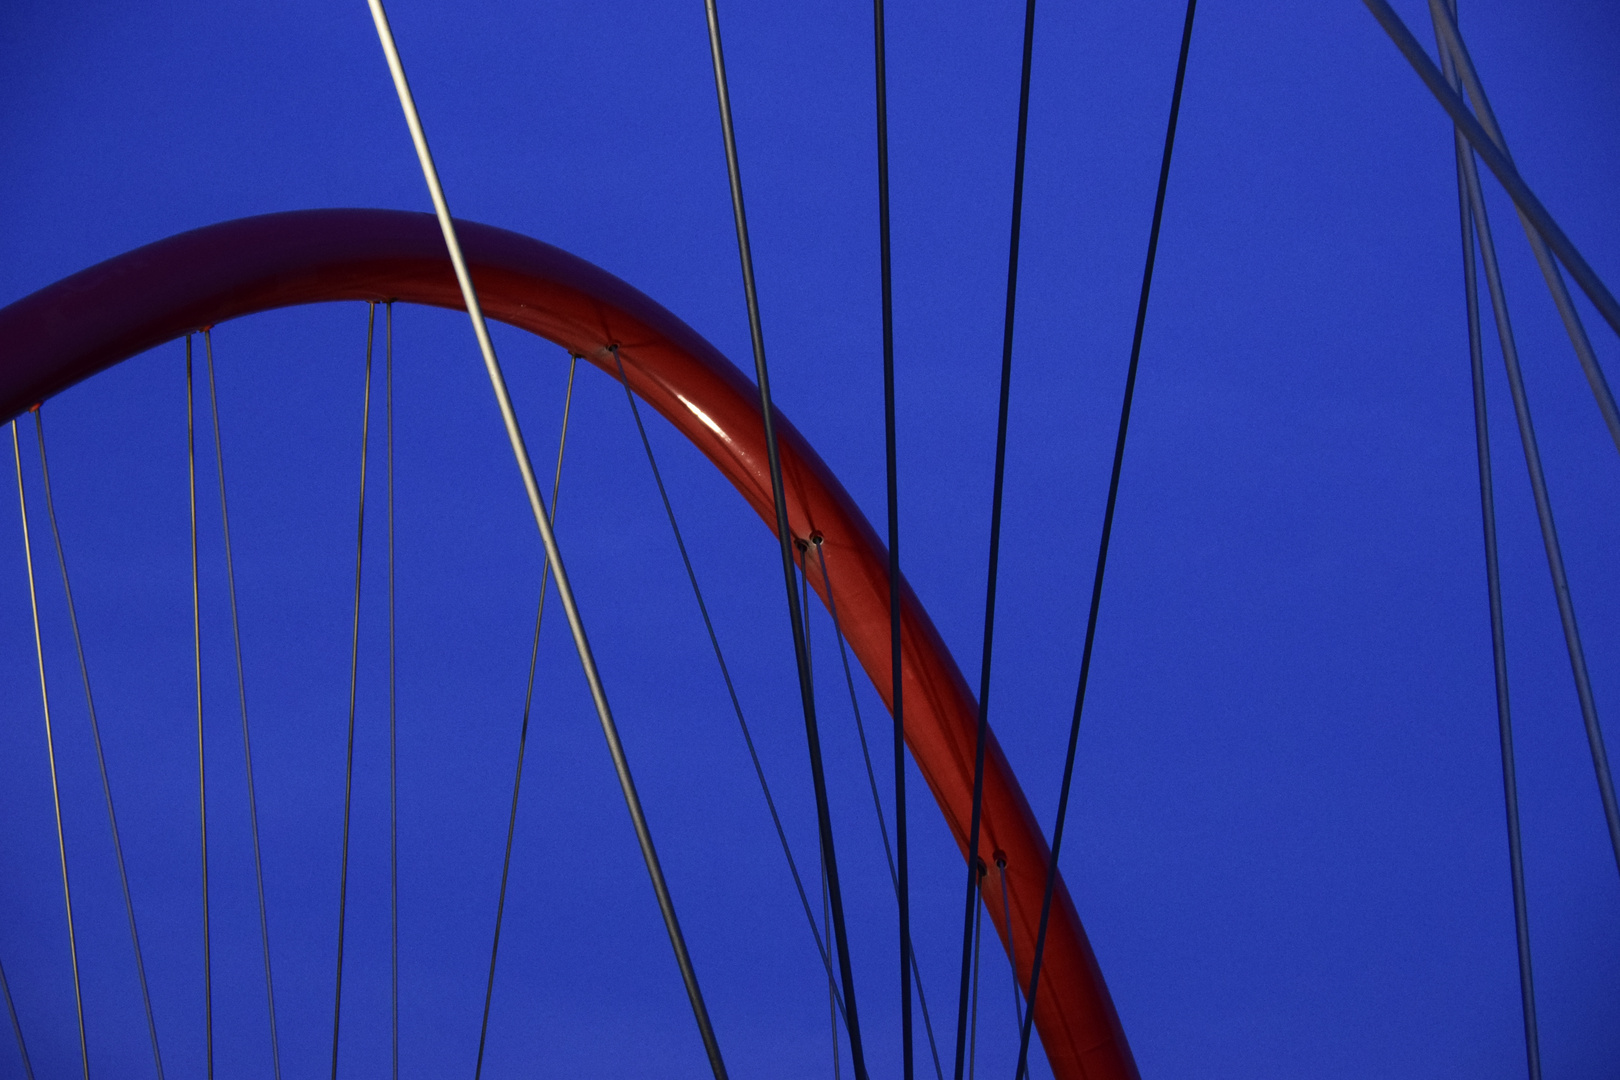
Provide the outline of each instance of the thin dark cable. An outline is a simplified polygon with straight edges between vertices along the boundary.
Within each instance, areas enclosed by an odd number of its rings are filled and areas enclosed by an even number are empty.
[[[967,881],[964,911],[954,1075],[957,1080],[963,1079],[974,914],[978,889],[977,874],[991,682],[993,634],[997,586],[1015,319],[1015,311],[1034,37],[1035,0],[1027,0],[1025,11],[1004,326],[994,470],[980,682],[978,700],[970,822],[967,849]]]
[[[974,1080],[976,1057],[976,1038],[978,1011],[982,930],[982,917],[984,906],[982,902],[975,905],[975,912],[973,936],[972,979],[972,986],[970,1006],[969,1041],[967,1072],[968,1080]]]
[[[795,584],[795,570],[779,446],[777,442],[764,342],[721,39],[716,0],[705,0],[710,44],[745,295],[771,480],[774,511],[795,651],[823,857],[828,871],[831,909],[856,1080],[867,1080],[858,1016],[853,973],[818,728],[803,635],[799,599]]]
[[[1006,858],[998,853],[995,861],[998,871],[1004,916],[1008,920],[1009,931],[1007,936],[1016,1020],[1021,1031],[1023,1023],[1022,996],[1022,988],[1019,983],[1016,950],[1016,934],[1012,933],[1011,920],[1011,911],[1006,871]]]
[[[1570,589],[1538,447],[1490,227],[1477,172],[1470,156],[1464,159],[1464,173],[1494,314],[1541,532],[1576,689],[1617,869],[1620,869],[1620,815]]]
[[[810,929],[820,959],[832,978],[832,961],[813,912],[744,714],[682,535],[634,395],[630,389],[618,347],[610,346],[626,396],[681,557],[757,778]],[[843,1008],[841,995],[838,999],[840,1012]]]
[[[221,518],[241,716],[250,827],[253,843],[254,864],[272,1050],[273,1075],[280,1080],[279,1040],[275,1009],[269,933],[247,705],[243,656],[226,492],[226,484],[210,328],[203,330],[221,509]]]
[[[1116,507],[1131,412],[1171,166],[1172,155],[1193,31],[1196,0],[1188,0],[1167,127],[1114,455],[1100,539],[1075,700],[1034,952],[1014,1080],[1023,1080],[1027,1068],[1029,1044],[1036,1010],[1036,999],[1073,775],[1079,732],[1092,658],[1106,565]]]
[[[851,667],[826,560],[825,545],[819,533],[814,533],[811,538],[817,553],[836,639],[861,749],[891,880],[898,902],[900,894],[895,856],[891,849],[882,806],[860,709]],[[934,1037],[926,996],[915,956],[908,952],[911,977],[916,981],[916,990],[937,1075],[942,1080],[943,1073]]]
[[[831,1043],[834,1080],[841,1080],[841,1064],[839,1050],[836,981],[829,967],[828,974],[829,1006],[831,1030]],[[813,672],[813,657],[809,616],[809,582],[807,573],[801,573],[799,578],[801,591],[801,610],[805,615],[804,636],[807,657],[811,658]],[[822,924],[824,933],[831,933],[828,880],[825,859],[818,859],[820,866],[820,877],[822,901]],[[801,544],[800,551],[801,557],[800,570],[804,569],[802,562],[804,550]]]
[[[0,964],[0,991],[3,991],[9,1016],[23,1064],[26,1080],[34,1080],[34,1074],[20,1022],[8,981],[5,975],[3,964]]]
[[[889,589],[894,780],[896,811],[896,886],[899,915],[900,984],[903,1080],[914,1080],[913,1020],[911,1002],[911,978],[916,978],[911,936],[904,723],[901,617],[902,580],[900,575],[897,446],[889,179],[885,9],[883,0],[874,0],[875,111],[876,115],[880,275],[885,425]],[[924,1019],[938,1074],[942,1076],[930,1022],[924,1002]]]
[[[390,968],[391,990],[391,1063],[393,1080],[399,1079],[399,977],[398,954],[398,842],[397,759],[397,688],[395,594],[394,415],[392,335],[392,299],[385,304],[385,399],[386,433],[387,539],[389,708],[389,805],[390,827]]]
[[[542,574],[522,718],[509,819],[498,895],[497,908],[475,1068],[475,1080],[480,1077],[485,1052],[495,976],[519,803],[544,610],[551,565],[548,560],[543,563]],[[571,355],[548,520],[554,523],[576,370],[577,356]]]
[[[72,632],[87,705],[87,709],[107,811],[138,976],[158,1080],[164,1076],[151,1001],[121,840],[82,638],[78,622],[62,540],[54,505],[41,409],[33,409],[47,513],[60,569]]]
[[[206,1076],[212,1080],[214,1063],[213,1044],[213,1017],[207,821],[207,805],[202,666],[200,631],[200,593],[198,563],[198,534],[196,498],[195,411],[192,363],[192,336],[188,334],[186,344],[185,375],[187,399],[188,496],[190,513],[191,571],[199,781],[200,835],[205,1000]]]
[[[331,1068],[331,1080],[336,1080],[338,1066],[342,984],[346,920],[346,899],[355,732],[364,530],[366,477],[369,440],[369,415],[375,306],[373,302],[368,304],[368,327],[365,359],[356,565],[349,701],[339,906]]]
[[[1455,135],[1471,377],[1497,709],[1521,994],[1521,1002],[1530,1080],[1540,1080],[1541,1072],[1521,841],[1507,665],[1486,396],[1473,222],[1464,167],[1469,148],[1460,135]],[[1447,78],[1453,75],[1448,58],[1444,56]]]
[[[84,1080],[89,1080],[89,1068],[87,1040],[76,936],[56,761],[37,597],[19,443],[15,420],[10,424],[14,452],[26,567],[29,584],[31,610],[51,778],[53,801],[67,923],[81,1058]],[[20,1025],[17,1029],[20,1042],[21,1032]],[[6,994],[10,1003],[9,987]]]

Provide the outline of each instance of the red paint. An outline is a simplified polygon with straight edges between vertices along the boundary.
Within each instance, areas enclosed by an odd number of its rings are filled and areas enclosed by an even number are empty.
[[[407,302],[464,309],[438,226],[431,215],[380,210],[319,210],[247,218],[185,233],[104,262],[0,310],[0,417],[8,418],[109,366],[193,330],[247,314],[298,304],[343,300]],[[549,245],[503,230],[465,222],[457,227],[486,316],[544,336],[618,377],[608,346],[618,344],[631,388],[700,447],[774,531],[769,474],[756,386],[705,340],[659,305],[609,274]],[[790,526],[798,539],[821,533],[840,620],[852,648],[885,701],[891,701],[887,550],[848,493],[785,417],[778,425]],[[1137,1080],[1137,1070],[1071,899],[1059,879],[1036,1008],[1036,1023],[1057,1080]],[[904,589],[903,640],[907,742],[964,853],[971,796],[976,705],[968,687],[919,601]],[[982,856],[1005,852],[1012,906],[1010,922],[993,875],[986,879],[986,907],[1005,945],[1010,932],[1027,983],[1049,851],[1017,781],[992,735],[984,790]],[[814,586],[826,602],[828,585],[811,559]]]

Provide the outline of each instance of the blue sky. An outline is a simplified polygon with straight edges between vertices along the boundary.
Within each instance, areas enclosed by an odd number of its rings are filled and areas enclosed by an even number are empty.
[[[1521,1076],[1523,1065],[1463,319],[1454,172],[1448,123],[1361,5],[1205,2],[1198,18],[1063,866],[1144,1076]],[[131,248],[189,228],[256,213],[317,206],[429,207],[364,4],[14,4],[0,12],[0,304]],[[1046,2],[1038,15],[993,723],[1042,821],[1051,820],[1182,7]],[[464,318],[432,310],[396,313],[403,1075],[471,1074],[540,552]],[[390,4],[391,17],[455,213],[552,242],[624,278],[746,365],[749,348],[701,4]],[[352,304],[261,316],[214,332],[260,796],[283,1063],[288,1076],[328,1068],[365,309]],[[581,370],[557,522],[733,1074],[822,1076],[832,1068],[825,987],[618,387]],[[977,670],[980,643],[1021,7],[895,4],[889,11],[904,568],[964,670]],[[46,406],[55,486],[171,1075],[202,1075],[203,1030],[181,346],[171,343],[63,395]],[[884,508],[869,9],[721,8],[776,400],[879,522]],[[570,646],[548,613],[486,1075],[706,1075],[704,1060]],[[1497,353],[1486,338],[1537,991],[1548,1075],[1603,1075],[1620,1056],[1620,899]],[[1620,22],[1602,2],[1464,4],[1462,23],[1522,173],[1611,287],[1620,282]],[[78,1067],[44,747],[15,500],[0,502],[0,945],[40,1076],[68,1076]],[[1615,447],[1609,442],[1508,205],[1486,180],[1600,712],[1620,705]],[[811,802],[775,544],[724,481],[659,421],[651,430],[802,865],[814,861]],[[270,1075],[213,468],[199,474],[220,1074]],[[151,1067],[59,583],[40,559],[48,660],[85,953],[93,1067],[126,1076]],[[364,578],[349,966],[345,970],[344,1075],[385,1076],[388,1069],[383,552],[374,488]],[[865,1024],[875,1073],[896,1075],[893,906],[836,655],[822,611],[812,629]],[[949,1038],[960,863],[919,782],[915,784],[915,920],[929,999],[941,1039]],[[559,349],[497,333],[532,447],[550,457],[568,363]],[[979,1069],[1010,1072],[1015,1037],[1005,962],[985,963]],[[1620,350],[1581,300],[1612,377]],[[882,708],[863,682],[863,717],[882,728]],[[1426,43],[1424,5],[1397,6]]]

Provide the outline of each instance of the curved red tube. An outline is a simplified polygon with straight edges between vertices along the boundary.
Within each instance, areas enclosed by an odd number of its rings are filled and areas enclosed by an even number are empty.
[[[192,330],[243,315],[290,305],[341,300],[398,301],[463,309],[437,223],[431,215],[383,210],[316,210],[240,219],[178,235],[99,264],[0,310],[0,419],[9,418],[105,368]],[[618,377],[608,346],[618,345],[631,389],[695,443],[774,530],[768,468],[756,387],[732,363],[676,317],[622,281],[554,247],[505,230],[462,221],[457,227],[487,316],[546,337]],[[811,580],[825,602],[831,588],[849,644],[886,702],[892,701],[886,549],[860,510],[805,439],[782,417],[779,429],[790,526],[800,540],[821,533],[831,581]],[[1112,1002],[1067,890],[1059,879],[1035,1010],[1036,1024],[1057,1080],[1136,1080],[1138,1074]],[[972,778],[977,704],[916,595],[904,587],[902,633],[908,746],[965,853]],[[1006,858],[1011,910],[1003,910],[999,887],[984,890],[988,911],[1004,943],[1015,940],[1020,979],[1027,983],[1049,852],[1025,797],[992,734],[988,748],[981,853]]]

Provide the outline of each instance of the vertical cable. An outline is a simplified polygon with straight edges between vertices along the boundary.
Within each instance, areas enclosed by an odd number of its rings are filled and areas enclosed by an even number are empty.
[[[353,628],[351,647],[351,670],[349,696],[339,908],[338,917],[331,1070],[332,1080],[336,1080],[338,1070],[340,1019],[346,921],[346,900],[355,736],[359,637],[360,625],[367,460],[369,443],[369,415],[373,342],[375,318],[375,301],[368,304],[368,321],[365,359],[362,426]]]
[[[1537,442],[1490,227],[1477,172],[1470,157],[1465,157],[1463,170],[1502,351],[1541,532],[1577,694],[1616,866],[1620,869],[1620,815],[1580,635]]]
[[[154,1017],[121,840],[82,638],[78,622],[63,543],[55,510],[41,409],[36,407],[33,411],[47,513],[63,582],[64,591],[87,707],[120,881],[157,1078],[163,1080],[164,1076]]]
[[[399,1079],[399,977],[398,954],[398,812],[397,789],[397,688],[395,596],[394,409],[393,389],[392,310],[394,301],[385,304],[385,380],[387,523],[388,655],[389,688],[389,796],[390,842],[390,913],[391,1073],[393,1080]]]
[[[15,419],[11,426],[24,545],[25,562],[28,576],[31,608],[43,712],[45,723],[55,819],[72,969],[80,1052],[84,1080],[89,1080],[88,1049],[74,919],[54,743],[54,734],[51,719],[36,586],[35,582],[19,443]],[[21,1029],[18,1025],[17,1032],[21,1046]],[[25,1064],[28,1057],[24,1048]]]
[[[804,646],[800,602],[795,583],[795,570],[779,447],[777,442],[762,328],[721,39],[716,0],[705,0],[709,37],[745,295],[771,480],[775,517],[794,644],[823,857],[827,867],[831,910],[844,995],[855,1080],[867,1080],[841,890],[807,653]]]
[[[206,771],[200,619],[200,594],[198,564],[198,527],[197,522],[194,399],[192,360],[192,335],[188,334],[186,342],[185,373],[187,404],[188,495],[190,515],[192,620],[194,652],[195,696],[198,756],[204,987],[206,1078],[212,1080],[214,1067],[213,1038],[213,1016],[208,856]]]
[[[990,700],[993,635],[998,572],[1015,321],[1015,312],[1035,21],[1035,0],[1027,0],[1025,8],[1003,340],[997,424],[980,681],[977,713],[970,822],[967,849],[967,879],[957,1020],[954,1077],[963,1080],[974,914],[978,891],[978,872],[985,761]]]
[[[983,903],[975,905],[975,913],[973,933],[972,984],[970,1005],[969,1040],[967,1071],[967,1080],[974,1080],[976,1057],[976,1034],[977,1026],[981,952]],[[980,876],[982,886],[983,872]]]
[[[542,574],[519,740],[507,834],[498,894],[497,908],[475,1068],[475,1080],[480,1077],[486,1044],[495,975],[514,840],[540,639],[550,568],[549,563],[543,563]],[[577,363],[578,357],[571,354],[550,506],[550,519],[554,524]]]
[[[278,1080],[281,1075],[268,922],[247,705],[243,656],[229,521],[226,483],[210,328],[205,328],[203,333],[221,510],[221,518],[241,716],[250,827],[253,841],[254,863],[274,1076]]]
[[[899,902],[900,891],[895,855],[891,849],[882,806],[865,732],[835,595],[830,579],[825,547],[821,533],[812,533],[811,541],[818,555],[819,567],[826,589],[827,601],[856,727],[891,880]],[[910,974],[916,983],[916,991],[937,1076],[943,1077],[924,988],[915,956],[908,950]]]
[[[1016,948],[1016,935],[1011,928],[1011,911],[1006,871],[1007,862],[1004,855],[998,851],[994,860],[998,871],[1004,913],[1009,925],[1008,944],[1016,1020],[1021,1031],[1023,1026],[1022,989],[1019,984]]]
[[[630,388],[618,346],[612,345],[608,349],[614,356],[619,379],[625,390],[626,397],[680,555],[748,752],[819,956],[831,979],[833,979],[832,961],[810,905],[805,887],[789,844],[734,684],[697,578],[633,392]],[[834,992],[841,1014],[844,1006],[834,986]]]
[[[805,546],[801,542],[798,547],[800,553],[799,578],[801,601],[800,609],[804,616],[803,630],[806,656],[811,663],[811,670],[813,674],[813,655],[811,637],[809,598],[809,576],[802,560],[807,552]],[[827,972],[828,978],[829,1002],[831,1026],[831,1043],[834,1080],[841,1080],[841,1064],[839,1050],[836,983],[830,965]],[[822,924],[824,933],[830,934],[830,894],[826,860],[819,857],[822,901]]]
[[[885,11],[884,0],[874,0],[874,38],[880,275],[885,428],[892,717],[896,827],[895,832],[896,888],[899,913],[900,985],[902,1047],[902,1080],[914,1080],[913,1022],[911,1002],[911,980],[915,975],[911,938],[904,725],[901,617],[902,580],[900,572],[897,451],[889,181]],[[924,1020],[933,1049],[932,1030],[924,1003]],[[933,1051],[938,1073],[937,1048]]]
[[[23,1064],[26,1080],[34,1080],[34,1074],[20,1022],[8,981],[5,975],[3,964],[0,964],[0,989],[4,994],[8,1013]]]
[[[1095,640],[1107,560],[1116,507],[1153,276],[1194,23],[1196,0],[1188,0],[1187,4],[1142,281],[1094,577],[1070,730],[1032,963],[1014,1080],[1023,1080],[1027,1068],[1029,1044],[1034,1021],[1039,980],[1073,776],[1078,739]]]
[[[545,507],[543,498],[460,244],[448,205],[381,0],[367,1],[413,143],[458,283],[535,521],[556,581],[556,586],[632,823],[710,1066],[717,1080],[725,1080],[726,1068],[691,958],[619,734]]]
[[[1501,590],[1483,356],[1473,224],[1465,167],[1469,150],[1465,140],[1454,134],[1456,157],[1471,378],[1494,673],[1518,959],[1522,1009],[1528,1069],[1531,1080],[1540,1080],[1541,1072],[1520,829]],[[1452,75],[1448,56],[1442,56],[1448,78]]]

